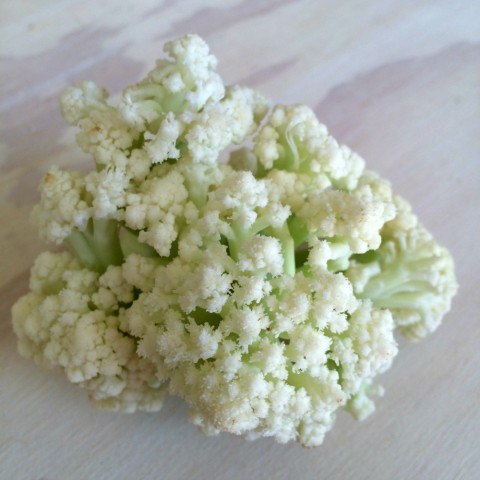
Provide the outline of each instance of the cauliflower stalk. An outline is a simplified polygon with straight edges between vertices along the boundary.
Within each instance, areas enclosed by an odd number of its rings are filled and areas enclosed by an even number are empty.
[[[456,287],[452,258],[420,224],[405,201],[393,195],[389,183],[366,170],[362,158],[336,142],[308,107],[298,105],[269,107],[264,97],[249,88],[223,85],[207,45],[198,36],[187,36],[165,45],[166,57],[139,83],[125,89],[117,106],[110,105],[107,92],[91,82],[81,82],[61,95],[62,111],[67,122],[78,127],[77,142],[93,159],[96,167],[88,173],[50,169],[40,185],[41,198],[32,215],[44,240],[68,246],[69,252],[40,254],[31,271],[30,292],[13,306],[13,322],[20,353],[47,367],[60,367],[70,381],[86,389],[92,401],[103,408],[125,411],[159,410],[166,392],[184,398],[191,407],[191,420],[206,433],[230,432],[252,439],[268,435],[280,442],[295,440],[306,446],[319,446],[341,406],[362,419],[375,409],[369,395],[381,390],[373,383],[377,375],[389,368],[398,349],[394,336],[395,329],[416,340],[435,330],[450,306]]]

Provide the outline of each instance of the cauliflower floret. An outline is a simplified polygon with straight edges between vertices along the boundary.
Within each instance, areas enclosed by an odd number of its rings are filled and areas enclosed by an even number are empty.
[[[66,283],[64,277],[66,271],[77,271],[80,267],[80,262],[68,252],[54,253],[46,251],[40,254],[35,261],[32,267],[29,285],[31,291],[43,295],[53,294],[65,287]]]
[[[44,176],[40,185],[41,199],[39,204],[34,207],[31,217],[33,222],[37,225],[41,237],[58,245],[67,238],[74,228],[84,229],[91,215],[91,208],[84,199],[86,191],[86,183],[82,173],[63,171],[56,167],[52,167]]]
[[[266,101],[262,96],[250,89],[238,87],[228,87],[224,98],[218,103],[205,108],[197,118],[190,126],[185,136],[190,154],[194,162],[202,162],[211,163],[217,161],[219,152],[231,144],[237,144],[243,141],[247,135],[252,133],[266,112]]]
[[[169,256],[172,244],[176,240],[178,233],[177,219],[181,218],[188,196],[188,192],[184,185],[183,175],[174,170],[158,171],[158,176],[151,175],[136,192],[127,194],[126,198],[125,221],[126,225],[135,230],[140,231],[139,240],[152,246],[162,256]]]
[[[286,350],[286,354],[292,363],[292,372],[306,371],[313,377],[317,377],[321,372],[320,366],[325,364],[328,357],[326,353],[331,344],[331,339],[313,326],[301,324],[293,328],[289,335],[290,342]]]
[[[244,243],[242,251],[239,255],[238,267],[243,271],[269,273],[274,276],[279,275],[283,272],[283,259],[281,243],[277,238],[273,237],[258,235]]]
[[[180,66],[181,82],[177,72],[173,69],[164,68],[172,64],[168,61],[157,61],[157,68],[150,73],[152,79],[157,82],[163,80],[172,93],[176,93],[182,85],[188,85],[190,89],[187,98],[189,104],[199,109],[210,100],[217,101],[224,95],[224,86],[222,80],[215,72],[218,63],[216,57],[210,54],[208,44],[196,35],[186,35],[180,39],[167,43],[164,48],[165,52],[169,54],[177,68]]]
[[[271,282],[266,278],[259,276],[238,275],[236,278],[236,283],[233,285],[231,295],[233,301],[240,305],[248,305],[252,303],[259,303],[262,299],[270,294],[272,290]]]
[[[149,412],[157,412],[162,408],[166,392],[164,385],[156,377],[156,367],[150,360],[144,359],[137,356],[133,356],[125,367],[121,377],[109,377],[107,381],[101,377],[97,377],[88,381],[88,386],[84,387],[89,391],[89,398],[96,407],[106,410],[128,413],[132,413],[138,410]]]
[[[417,340],[434,331],[439,326],[444,315],[450,308],[452,299],[458,288],[454,273],[454,262],[448,251],[437,243],[429,232],[421,225],[410,211],[410,205],[398,197],[395,201],[399,210],[397,216],[390,222],[386,223],[381,232],[382,242],[378,249],[363,256],[355,256],[346,274],[353,284],[358,297],[370,299],[378,308],[388,308],[393,315],[397,328],[409,338]]]
[[[135,254],[130,254],[125,260],[121,267],[122,269],[122,275],[126,282],[141,291],[148,291],[152,289],[155,278],[155,270],[158,265],[158,260],[155,258],[150,258]]]
[[[225,259],[217,264],[218,270],[207,273],[226,252],[215,252],[207,242],[207,252],[194,258],[202,267],[198,268],[190,262],[182,265],[180,257],[157,269],[157,280],[150,293],[142,295],[128,313],[131,331],[141,337],[140,351],[158,365],[162,374],[169,378],[169,391],[186,399],[192,406],[192,418],[206,432],[226,431],[252,438],[262,435],[271,436],[282,442],[295,439],[308,446],[318,445],[333,423],[335,411],[356,394],[364,380],[369,380],[388,366],[396,352],[391,316],[373,312],[368,304],[363,305],[355,298],[350,282],[341,274],[328,272],[325,262],[306,275],[299,273],[293,278],[285,275],[262,281],[259,294],[251,305],[239,302],[244,288],[251,288],[248,273]],[[222,298],[215,309],[208,302],[217,301],[219,294]],[[263,274],[261,268],[251,273],[256,277]],[[231,294],[222,288],[233,285]],[[346,371],[345,380],[339,375],[338,371]]]
[[[192,419],[207,433],[225,431],[245,436],[252,439],[261,436],[273,436],[279,442],[297,440],[306,446],[315,446],[322,443],[324,435],[333,426],[334,412],[350,398],[352,392],[343,389],[338,373],[325,366],[317,369],[315,378],[306,373],[293,373],[292,368],[297,357],[292,352],[293,361],[285,352],[289,347],[263,339],[262,346],[242,358],[238,354],[241,347],[227,341],[221,342],[214,358],[197,366],[186,364],[173,372],[170,387],[171,392],[185,397],[193,406]],[[330,339],[320,335],[319,339],[325,342],[321,350],[324,356]],[[305,341],[311,342],[312,338],[309,334],[298,343],[299,352]],[[312,360],[320,355],[312,344]],[[352,355],[348,360],[354,363],[358,357]],[[294,336],[290,342],[298,341]]]
[[[208,207],[213,210],[218,210],[224,218],[238,224],[239,228],[247,230],[253,225],[258,215],[255,209],[267,206],[268,202],[268,193],[267,186],[264,181],[259,181],[249,172],[238,172],[232,171],[225,178],[221,185],[211,193]]]
[[[229,254],[235,260],[239,260],[239,255],[243,255],[244,261],[240,264],[240,268],[247,268],[245,253],[251,248],[247,243],[253,236],[269,227],[273,228],[272,232],[280,242],[282,249],[288,251],[287,260],[283,258],[284,267],[291,274],[294,268],[293,263],[293,244],[289,235],[286,222],[290,214],[290,209],[286,206],[282,205],[274,195],[274,191],[268,181],[256,179],[251,172],[237,171],[231,169],[226,170],[223,180],[220,185],[209,194],[205,209],[210,212],[218,212],[217,230],[228,240]],[[279,269],[280,261],[279,256],[275,255],[275,251],[271,249],[272,261],[277,264],[275,271]],[[275,248],[271,240],[269,248]],[[261,240],[256,242],[266,243]]]
[[[92,217],[100,219],[105,218],[110,218],[121,219],[123,215],[122,209],[125,207],[125,196],[129,186],[130,179],[125,174],[125,172],[117,168],[105,169],[98,172],[94,171],[86,175],[84,179],[85,185],[85,189],[92,198],[91,207]]]
[[[164,50],[170,57],[163,60],[158,60],[156,68],[150,72],[144,81],[134,86],[124,90],[120,106],[121,113],[126,122],[140,130],[145,130],[168,112],[179,112],[186,110],[193,112],[197,112],[209,103],[217,103],[224,95],[224,84],[215,70],[217,63],[215,57],[210,54],[208,46],[202,39],[194,35],[188,35],[181,39],[170,42],[165,45]]]
[[[232,308],[227,318],[223,320],[220,326],[222,333],[226,336],[232,333],[238,336],[238,343],[240,347],[245,348],[258,340],[260,336],[260,333],[270,325],[270,321],[261,307],[255,307],[251,308],[246,306],[242,308]]]
[[[147,141],[145,145],[145,149],[153,163],[162,163],[169,159],[178,159],[180,156],[180,151],[177,147],[177,142],[183,129],[182,124],[176,119],[172,112],[168,112],[161,122],[157,133],[153,134],[149,132],[145,132],[145,138]]]
[[[221,246],[204,252],[197,259],[197,264],[183,263],[179,258],[166,266],[164,270],[161,268],[157,271],[159,275],[165,275],[164,280],[159,280],[166,284],[161,286],[164,291],[178,295],[176,300],[181,309],[188,314],[199,308],[214,313],[219,313],[229,296],[232,277],[224,267],[230,263],[225,249]],[[224,263],[221,262],[224,257]],[[157,282],[157,286],[161,285]]]
[[[364,168],[364,161],[345,146],[341,146],[329,135],[325,125],[320,124],[313,111],[306,106],[295,105],[291,106],[276,106],[266,123],[255,137],[253,150],[259,161],[266,170],[277,169],[317,175],[326,175],[337,188],[354,188],[358,179]]]
[[[138,132],[131,128],[122,118],[117,109],[107,104],[108,92],[92,82],[83,81],[65,90],[61,97],[62,114],[68,123],[78,126],[81,131],[77,135],[77,142],[84,152],[91,154],[99,166],[110,164],[117,153],[127,152],[138,137]]]
[[[14,306],[12,312],[14,329],[19,341],[19,350],[22,355],[33,359],[38,363],[49,368],[58,367],[62,368],[69,380],[86,389],[93,400],[108,408],[125,411],[133,411],[137,409],[158,410],[163,402],[164,389],[155,377],[155,368],[149,360],[137,358],[135,339],[120,329],[122,314],[117,303],[126,299],[126,290],[131,290],[118,274],[119,267],[114,267],[100,278],[95,272],[84,269],[67,253],[40,255],[32,270],[31,292],[19,300]],[[95,307],[95,297],[100,285],[108,286],[115,297],[116,308],[110,308],[111,312]],[[50,272],[54,275],[50,278],[46,275]]]
[[[107,108],[106,101],[108,98],[108,93],[106,89],[100,87],[93,82],[89,81],[79,82],[75,87],[67,88],[62,95],[61,100],[62,115],[70,125],[76,125],[82,120],[88,116],[91,109],[103,110]]]
[[[377,249],[381,242],[380,231],[384,224],[395,217],[395,207],[391,199],[385,199],[383,195],[379,195],[368,185],[359,185],[356,189],[350,192],[329,189],[309,196],[307,201],[298,213],[298,217],[303,220],[310,231],[316,232],[316,236],[327,237],[337,237],[346,239],[353,253],[363,253],[368,250]]]

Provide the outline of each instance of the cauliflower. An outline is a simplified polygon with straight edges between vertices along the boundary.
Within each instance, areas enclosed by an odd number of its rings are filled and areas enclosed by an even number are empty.
[[[167,58],[160,60],[144,80],[123,90],[118,106],[109,104],[107,91],[91,82],[82,82],[62,94],[62,111],[67,122],[78,127],[77,144],[94,159],[94,169],[86,173],[49,169],[40,186],[41,198],[32,215],[43,239],[69,247],[69,252],[40,254],[31,271],[30,291],[13,306],[13,324],[20,353],[42,365],[61,369],[70,381],[84,388],[95,405],[116,411],[159,410],[166,392],[183,398],[190,405],[190,418],[205,434],[228,432],[249,438],[272,437],[279,442],[297,441],[308,447],[319,446],[342,406],[362,420],[375,409],[370,396],[382,391],[375,378],[389,368],[398,351],[395,330],[415,340],[435,330],[449,309],[457,288],[452,257],[417,220],[406,201],[394,195],[388,182],[365,168],[364,160],[335,140],[307,106],[269,106],[259,93],[241,86],[225,86],[216,70],[217,62],[202,39],[191,34],[164,46]]]
[[[138,342],[126,329],[125,310],[122,304],[132,302],[134,286],[126,281],[122,272],[122,267],[111,266],[101,275],[83,267],[69,252],[57,253],[44,252],[38,257],[32,269],[30,283],[31,292],[20,299],[13,307],[13,326],[19,340],[18,345],[20,353],[47,367],[60,367],[70,381],[86,389],[90,398],[97,406],[113,410],[132,411],[136,410],[157,411],[161,408],[165,394],[165,388],[157,378],[155,365],[147,359],[139,357],[136,351]]]

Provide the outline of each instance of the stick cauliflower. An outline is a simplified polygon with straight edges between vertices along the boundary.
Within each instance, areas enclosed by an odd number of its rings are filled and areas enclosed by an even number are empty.
[[[457,291],[452,258],[417,221],[405,200],[393,195],[389,183],[364,168],[364,161],[348,148],[337,143],[308,107],[298,105],[269,108],[266,99],[247,87],[225,86],[216,71],[216,61],[203,41],[194,34],[166,44],[166,56],[141,82],[125,89],[117,106],[110,105],[107,92],[91,82],[82,82],[63,93],[60,104],[66,121],[78,127],[77,144],[94,159],[95,169],[87,173],[50,169],[41,183],[41,200],[32,213],[43,239],[68,246],[70,252],[40,254],[31,271],[30,290],[13,306],[13,326],[18,337],[20,353],[47,367],[61,367],[69,380],[86,389],[94,403],[104,408],[127,411],[160,409],[166,392],[184,398],[191,407],[191,420],[207,433],[229,432],[251,438],[270,435],[280,442],[295,440],[308,447],[321,444],[340,406],[362,419],[374,409],[369,396],[375,376],[389,368],[398,348],[393,334],[396,328],[415,340],[436,329]]]

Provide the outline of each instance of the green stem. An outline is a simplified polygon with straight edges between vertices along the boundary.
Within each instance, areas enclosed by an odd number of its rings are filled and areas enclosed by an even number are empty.
[[[91,240],[98,259],[102,264],[104,271],[110,265],[117,265],[121,264],[123,260],[123,256],[120,244],[119,233],[119,224],[116,220],[110,219],[93,219],[92,226]]]
[[[251,237],[250,230],[244,231],[236,225],[233,225],[230,232],[227,234],[227,238],[230,257],[236,262],[238,261],[240,251],[243,244],[247,239]]]
[[[132,102],[139,103],[148,108],[150,108],[160,114],[171,111],[172,112],[178,112],[183,108],[185,101],[185,96],[183,92],[173,93],[166,91],[164,87],[157,84],[152,83],[150,84],[142,84],[129,90],[128,93]]]
[[[305,225],[302,220],[299,219],[296,215],[292,215],[288,220],[288,225],[291,237],[293,238],[296,247],[304,243],[308,238],[309,234],[309,230]]]
[[[328,262],[328,270],[332,272],[344,271],[348,268],[351,254],[351,250],[347,243],[342,242],[339,238],[339,241],[333,241],[329,243],[331,251],[331,258]]]
[[[161,105],[165,97],[165,90],[162,86],[152,83],[144,83],[132,88],[128,90],[127,94],[131,99],[134,102],[152,101],[157,104]]]
[[[139,241],[138,237],[138,233],[128,228],[124,227],[121,231],[120,240],[120,245],[124,258],[131,254],[136,254],[140,255],[144,257],[158,257],[158,253],[156,252],[154,248],[147,244]]]
[[[378,308],[399,309],[417,310],[423,318],[425,316],[425,312],[433,309],[431,308],[435,303],[436,298],[433,292],[418,291],[416,292],[400,292],[390,296],[373,298],[372,301],[373,305]]]
[[[119,225],[116,220],[108,219],[91,219],[88,224],[87,228],[83,231],[73,230],[66,242],[86,268],[102,273],[107,269],[109,265],[118,265],[122,263],[123,257],[119,239]]]
[[[70,249],[78,258],[83,265],[90,270],[99,271],[98,260],[89,242],[81,231],[74,229],[65,242]]]
[[[295,243],[291,235],[287,224],[285,223],[283,226],[277,229],[272,229],[273,234],[279,239],[282,246],[284,262],[284,272],[291,276],[295,276],[296,271],[295,256]]]
[[[227,237],[230,255],[233,260],[237,261],[241,248],[245,241],[251,238],[260,232],[267,229],[270,225],[270,220],[267,215],[263,215],[258,217],[251,227],[246,231],[236,223],[233,224],[230,232]]]

